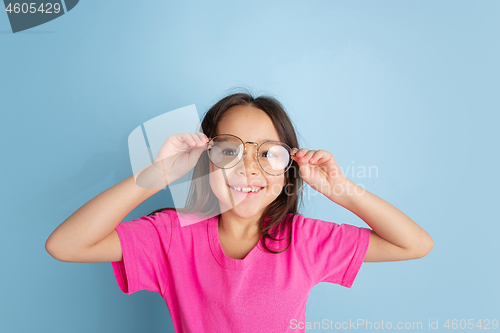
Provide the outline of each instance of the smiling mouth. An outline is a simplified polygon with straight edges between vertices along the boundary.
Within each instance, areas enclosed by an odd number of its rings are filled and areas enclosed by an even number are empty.
[[[261,187],[257,189],[253,189],[253,190],[249,188],[241,188],[237,187],[229,186],[232,190],[239,192],[246,193],[258,193],[265,187]]]

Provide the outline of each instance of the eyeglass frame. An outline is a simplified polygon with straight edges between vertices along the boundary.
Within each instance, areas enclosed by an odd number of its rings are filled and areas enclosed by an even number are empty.
[[[279,176],[287,172],[293,162],[292,157],[286,168],[282,173],[278,174],[272,174],[266,171],[262,166],[260,162],[258,154],[260,149],[265,143],[272,142],[277,142],[285,146],[289,149],[290,153],[290,157],[295,156],[296,152],[292,153],[292,149],[287,144],[280,141],[271,140],[263,142],[259,145],[258,143],[254,142],[245,142],[240,138],[234,135],[230,134],[220,134],[210,138],[207,143],[207,147],[208,147],[215,137],[226,135],[227,136],[231,136],[236,138],[243,143],[244,147],[243,155],[235,165],[231,167],[227,168],[223,168],[218,166],[210,159],[210,155],[208,153],[208,157],[211,163],[221,169],[229,169],[233,168],[241,162],[246,156],[246,144],[253,144],[257,146],[256,153],[257,161],[260,168],[265,172],[270,175],[275,176]],[[211,148],[206,148],[210,150]]]

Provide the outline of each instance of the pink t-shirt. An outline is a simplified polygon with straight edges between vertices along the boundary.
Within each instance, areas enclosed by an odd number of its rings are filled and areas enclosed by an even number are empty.
[[[165,210],[152,215],[121,223],[116,228],[121,244],[123,255],[123,261],[111,262],[118,285],[123,293],[129,294],[142,290],[155,291],[162,296],[170,312],[175,332],[192,332],[243,333],[305,332],[305,329],[297,329],[296,323],[305,322],[306,305],[311,288],[322,281],[351,287],[366,255],[371,229],[307,218],[301,215],[295,216],[292,226],[292,240],[288,250],[276,255],[265,251],[260,241],[243,260],[230,258],[224,254],[219,240],[217,216],[188,226],[180,227],[178,215],[182,218],[182,214],[172,210]],[[265,242],[273,249],[278,249],[273,243]],[[286,247],[286,240],[277,246]]]

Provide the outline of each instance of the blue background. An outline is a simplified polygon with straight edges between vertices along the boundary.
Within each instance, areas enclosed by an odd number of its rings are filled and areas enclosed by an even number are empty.
[[[338,322],[361,319],[373,322],[422,322],[425,332],[429,321],[439,320],[439,331],[447,319],[500,319],[499,256],[498,169],[500,66],[500,1],[152,1],[82,1],[69,13],[42,26],[12,35],[6,13],[0,15],[0,95],[2,175],[0,253],[2,263],[0,315],[0,332],[174,332],[170,316],[161,296],[144,290],[128,296],[119,291],[110,263],[66,263],[55,260],[44,250],[45,241],[54,229],[82,205],[106,189],[132,175],[126,139],[132,130],[151,118],[177,108],[195,103],[200,115],[235,86],[248,86],[255,94],[270,93],[283,102],[296,126],[302,146],[331,151],[344,171],[375,165],[379,175],[358,177],[346,171],[348,177],[401,210],[432,235],[436,245],[429,255],[416,261],[364,263],[351,289],[323,282],[312,289],[307,306],[307,321],[331,320]],[[309,217],[367,227],[356,215],[311,190],[301,213]],[[169,191],[161,191],[134,209],[125,220],[137,218],[168,204]]]

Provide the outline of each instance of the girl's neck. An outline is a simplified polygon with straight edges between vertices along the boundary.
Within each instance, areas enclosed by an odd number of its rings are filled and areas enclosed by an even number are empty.
[[[252,240],[260,238],[260,231],[258,223],[260,216],[253,217],[249,219],[242,219],[232,216],[228,211],[219,215],[219,219],[218,224],[219,233],[231,238],[246,241]]]

